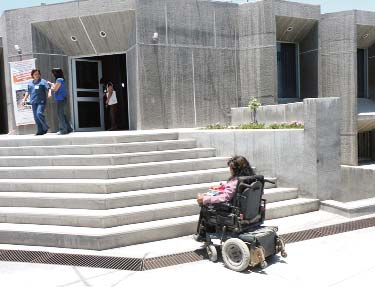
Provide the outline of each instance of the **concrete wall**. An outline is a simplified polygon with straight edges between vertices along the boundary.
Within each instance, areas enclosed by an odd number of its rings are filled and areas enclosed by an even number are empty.
[[[196,138],[200,147],[215,147],[219,156],[245,155],[257,168],[257,172],[278,177],[282,185],[291,186],[298,186],[303,196],[313,198],[318,198],[322,200],[331,199],[336,199],[341,196],[340,185],[340,133],[339,135],[341,107],[339,98],[329,98],[325,99],[305,99],[303,103],[285,105],[264,107],[266,112],[269,112],[274,120],[280,119],[285,116],[286,107],[290,106],[299,112],[303,111],[304,130],[206,130],[180,133],[181,138]]]
[[[363,199],[369,198],[373,198],[375,195],[374,187],[375,169],[370,166],[366,167],[366,166],[357,167],[347,166],[343,165],[345,166],[341,166],[341,189],[342,191],[339,195],[337,199],[339,201],[345,202]]]
[[[355,11],[348,11],[323,15],[320,24],[321,73],[321,97],[340,97],[342,101],[341,138],[341,155],[343,164],[357,165],[358,161],[357,140],[357,46],[356,44],[357,40],[355,20]]]
[[[198,147],[212,147],[216,148],[217,156],[226,156],[241,155],[246,157],[252,165],[256,167],[258,174],[263,174],[269,176],[278,177],[279,183],[284,186],[298,187],[302,188],[302,177],[297,176],[303,171],[304,151],[303,147],[304,137],[304,130],[207,130],[199,130],[197,131],[183,131],[179,133],[179,138],[193,138],[197,139]]]
[[[259,123],[263,123],[268,124],[277,123],[304,122],[303,108],[304,104],[301,102],[296,103],[275,105],[260,106],[257,112],[257,119]],[[249,123],[252,121],[251,115],[251,111],[246,107],[239,108],[232,108],[232,120],[231,124],[234,126]]]
[[[138,54],[138,48],[139,47],[135,46],[129,50],[126,56],[127,60],[128,91],[129,123],[129,130],[135,130],[139,129],[140,125],[140,113],[141,115],[140,109],[138,91]]]
[[[304,99],[304,122],[305,126],[304,133],[304,149],[303,184],[302,194],[309,197],[318,198],[322,200],[338,198],[342,190],[339,189],[340,183],[340,129],[341,107],[339,98],[328,98],[324,99]]]
[[[183,1],[157,0],[159,1],[139,0],[137,4],[137,22],[139,81],[138,85],[140,110],[142,111],[139,122],[142,129],[204,126],[215,122],[230,123],[230,108],[238,105],[238,92],[239,86],[237,65],[238,57],[236,48],[237,38],[237,14],[238,4],[187,0]],[[160,35],[157,43],[151,42],[154,31]]]
[[[276,47],[276,36],[275,15],[273,9],[273,1],[259,1],[259,2],[244,4],[239,7],[239,54],[240,60],[239,65],[240,71],[241,97],[239,102],[240,106],[246,106],[252,97],[256,97],[264,104],[272,104],[277,102],[277,70]]]

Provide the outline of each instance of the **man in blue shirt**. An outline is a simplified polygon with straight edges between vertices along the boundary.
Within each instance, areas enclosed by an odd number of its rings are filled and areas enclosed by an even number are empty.
[[[27,98],[30,96],[28,103],[32,105],[32,108],[35,122],[37,126],[37,131],[36,135],[43,135],[47,133],[49,128],[46,122],[44,111],[45,111],[45,107],[47,102],[47,98],[48,92],[50,88],[46,80],[41,79],[41,72],[37,69],[32,69],[31,75],[33,79],[28,85],[28,89],[23,99],[22,103],[25,104]]]

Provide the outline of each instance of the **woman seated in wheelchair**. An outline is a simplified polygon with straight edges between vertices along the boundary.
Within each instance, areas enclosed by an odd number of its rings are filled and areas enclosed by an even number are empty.
[[[228,202],[233,198],[236,188],[238,180],[238,177],[245,176],[249,176],[254,175],[254,171],[245,157],[241,156],[235,156],[227,162],[230,169],[230,173],[231,175],[228,180],[225,184],[222,183],[218,186],[210,188],[209,192],[202,194],[198,194],[197,201],[199,205],[211,205],[219,203]]]
[[[231,175],[226,183],[222,183],[218,186],[210,188],[209,192],[202,194],[198,194],[197,199],[198,204],[203,207],[205,206],[228,202],[232,199],[235,194],[236,189],[238,180],[238,177],[255,175],[254,171],[246,158],[242,156],[235,156],[227,162],[229,167]],[[197,229],[197,233],[194,235],[194,239],[198,241],[204,240],[205,236],[201,231],[202,217],[202,210],[205,208],[201,208],[201,214],[199,220]]]

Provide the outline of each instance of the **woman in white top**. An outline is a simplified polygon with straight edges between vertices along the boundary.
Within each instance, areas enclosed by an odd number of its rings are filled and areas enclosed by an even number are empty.
[[[117,100],[116,93],[113,88],[113,85],[110,81],[107,85],[107,92],[106,97],[107,95],[106,105],[109,106],[110,112],[110,118],[111,126],[110,130],[115,130],[118,128],[117,125],[116,115],[117,113]]]

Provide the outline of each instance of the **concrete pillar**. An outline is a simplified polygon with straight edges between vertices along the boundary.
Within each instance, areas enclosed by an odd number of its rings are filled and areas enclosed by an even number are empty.
[[[347,11],[343,12],[324,14],[320,22],[319,36],[321,53],[321,61],[320,65],[321,69],[320,78],[320,97],[341,97],[341,128],[340,132],[341,136],[341,164],[350,165],[358,165],[357,121],[357,28],[355,22],[355,11]]]
[[[305,125],[304,136],[304,149],[303,172],[297,176],[303,176],[303,183],[301,192],[304,197],[317,198],[321,200],[334,199],[337,195],[339,191],[340,177],[340,137],[341,101],[339,98],[322,98],[320,99],[304,99],[304,121]]]

